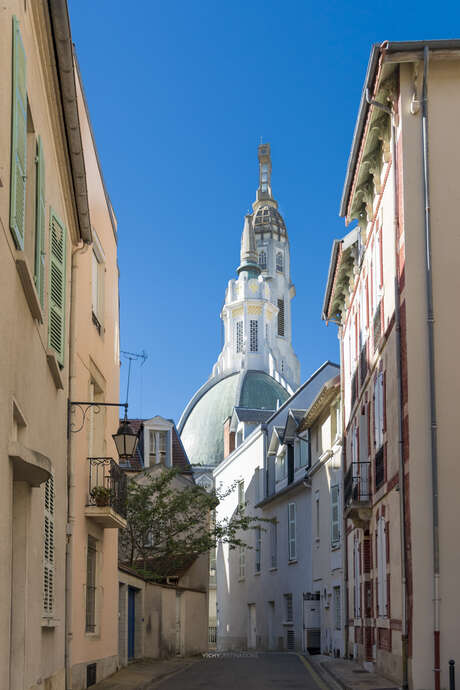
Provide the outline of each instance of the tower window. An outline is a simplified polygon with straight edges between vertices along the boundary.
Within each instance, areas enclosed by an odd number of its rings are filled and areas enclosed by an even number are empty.
[[[282,252],[277,252],[276,255],[276,271],[282,273],[283,273],[283,256]]]
[[[265,270],[267,267],[267,256],[265,251],[263,249],[259,254],[259,265],[262,270]]]
[[[277,304],[278,302],[278,335],[280,336],[284,336],[285,332],[285,328],[284,305],[284,299],[278,299]]]
[[[267,183],[268,181],[268,165],[266,164],[262,164],[261,169],[261,182],[263,183]]]
[[[258,352],[258,320],[250,320],[250,352]]]
[[[236,322],[236,351],[237,353],[241,353],[243,349],[243,320],[242,322],[241,320]]]

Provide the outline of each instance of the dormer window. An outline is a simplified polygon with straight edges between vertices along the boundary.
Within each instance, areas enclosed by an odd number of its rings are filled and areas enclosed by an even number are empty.
[[[169,466],[168,449],[168,431],[164,430],[158,430],[150,429],[149,438],[149,450],[150,466],[157,464],[162,464],[165,466]]]

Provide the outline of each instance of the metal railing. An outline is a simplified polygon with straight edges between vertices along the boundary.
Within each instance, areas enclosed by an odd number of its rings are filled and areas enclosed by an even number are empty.
[[[345,507],[349,506],[353,503],[369,502],[371,498],[370,471],[370,461],[352,462],[346,473],[344,481],[344,499]]]
[[[209,626],[208,629],[208,643],[211,647],[216,645],[217,635],[217,627],[215,626]]]
[[[113,508],[121,517],[126,517],[127,487],[127,482],[126,475],[116,462],[110,457],[93,457],[88,459],[89,463],[89,478],[88,505],[109,506]]]

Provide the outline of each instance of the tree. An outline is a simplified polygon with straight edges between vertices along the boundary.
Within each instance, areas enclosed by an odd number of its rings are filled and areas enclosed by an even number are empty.
[[[174,467],[152,474],[146,472],[139,479],[130,481],[128,486],[127,507],[127,526],[120,535],[120,559],[143,574],[147,579],[160,580],[169,575],[179,574],[187,569],[200,554],[207,553],[219,543],[228,544],[231,549],[246,545],[240,535],[266,519],[247,515],[243,507],[239,507],[230,518],[220,521],[213,519],[213,513],[220,501],[234,491],[236,484],[224,491],[218,490],[207,491],[182,476]]]

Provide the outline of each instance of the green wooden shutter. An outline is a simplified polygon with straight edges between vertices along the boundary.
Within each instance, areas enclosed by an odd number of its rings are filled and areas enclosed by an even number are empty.
[[[10,216],[10,227],[17,248],[22,250],[24,246],[25,221],[26,172],[27,130],[27,103],[26,80],[26,58],[23,44],[20,33],[18,20],[13,16],[13,57],[12,62],[13,66],[12,83],[12,129],[11,162]]]
[[[55,353],[60,366],[64,366],[65,324],[65,316],[66,296],[65,292],[66,236],[66,232],[65,227],[51,208],[50,213],[50,259],[49,263],[50,277],[49,308],[49,346]]]
[[[36,167],[37,171],[36,180],[36,217],[35,240],[35,263],[34,278],[41,305],[44,306],[44,267],[45,255],[44,251],[45,229],[45,165],[41,138],[39,135],[37,143],[37,152]]]

